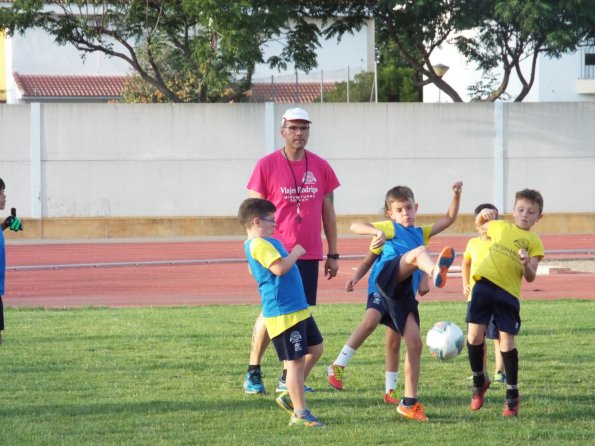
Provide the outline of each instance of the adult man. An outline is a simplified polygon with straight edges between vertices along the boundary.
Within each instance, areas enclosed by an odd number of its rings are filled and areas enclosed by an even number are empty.
[[[274,234],[289,252],[298,243],[304,247],[306,252],[297,262],[309,306],[316,306],[316,298],[319,262],[324,257],[321,236],[321,224],[327,241],[328,251],[324,266],[324,273],[328,280],[336,276],[338,269],[337,237],[336,220],[333,198],[333,192],[340,184],[328,162],[311,152],[306,150],[311,122],[308,112],[299,108],[287,109],[283,117],[280,132],[285,141],[284,147],[260,159],[257,163],[247,186],[251,198],[265,198],[274,203],[277,209],[275,216],[277,226]],[[267,393],[262,380],[260,368],[261,359],[270,342],[261,313],[254,324],[249,364],[243,387],[246,393]],[[277,386],[277,392],[286,390],[285,382],[286,372],[285,368]],[[306,358],[306,377],[314,364]]]

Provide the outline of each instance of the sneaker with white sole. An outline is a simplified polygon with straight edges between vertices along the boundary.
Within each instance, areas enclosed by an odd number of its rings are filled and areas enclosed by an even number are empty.
[[[280,393],[284,392],[288,390],[286,384],[286,382],[281,378],[279,378],[277,387],[276,388],[276,393]],[[304,392],[309,393],[315,392],[313,388],[304,384]]]
[[[262,380],[262,375],[260,369],[258,369],[246,373],[244,382],[243,386],[245,393],[250,394],[267,394],[266,389]]]

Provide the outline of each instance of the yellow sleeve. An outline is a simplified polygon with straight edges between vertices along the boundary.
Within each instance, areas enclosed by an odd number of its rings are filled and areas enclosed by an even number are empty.
[[[390,240],[390,239],[394,238],[395,234],[394,223],[390,220],[386,220],[378,222],[373,222],[372,224],[375,228],[384,232],[386,240]],[[371,246],[377,238],[374,236],[371,242],[370,246],[370,250],[375,254],[379,256],[382,252],[382,247],[373,249]]]
[[[262,238],[255,238],[250,245],[250,250],[252,257],[267,269],[277,260],[281,258],[281,255],[277,249],[268,241]]]

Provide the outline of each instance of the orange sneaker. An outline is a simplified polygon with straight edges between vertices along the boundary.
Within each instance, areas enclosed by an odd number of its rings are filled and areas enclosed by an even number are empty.
[[[398,405],[400,402],[399,397],[398,399],[396,392],[392,389],[388,391],[390,392],[385,393],[384,398],[385,403]]]
[[[452,264],[455,258],[455,252],[453,248],[449,247],[444,247],[439,256],[436,264],[434,268],[433,279],[434,285],[438,288],[442,288],[445,286],[447,277],[448,270]]]
[[[327,375],[329,384],[333,387],[338,390],[343,390],[343,379],[344,367],[342,366],[331,364],[327,369]]]
[[[401,402],[397,408],[397,412],[401,415],[407,418],[416,420],[417,421],[424,422],[428,421],[428,417],[424,414],[425,408],[423,405],[418,402],[412,406],[406,406]]]

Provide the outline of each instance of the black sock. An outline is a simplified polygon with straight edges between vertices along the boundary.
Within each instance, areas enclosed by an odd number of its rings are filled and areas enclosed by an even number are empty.
[[[248,368],[247,372],[251,374],[256,371],[258,370],[259,371],[260,369],[260,365],[249,365]]]
[[[518,380],[518,351],[516,348],[512,350],[507,352],[502,352],[502,356],[507,378],[507,384],[506,399],[513,399],[518,398],[519,393],[517,388]]]
[[[484,385],[485,381],[485,375],[483,369],[484,341],[479,345],[473,345],[467,342],[467,346],[470,365],[473,373],[473,383],[474,387],[480,387]]]
[[[405,397],[402,400],[402,404],[409,407],[414,406],[417,402],[418,401],[417,398],[413,398]]]
[[[282,382],[286,382],[287,370],[285,369],[284,368],[281,376],[281,380]]]

